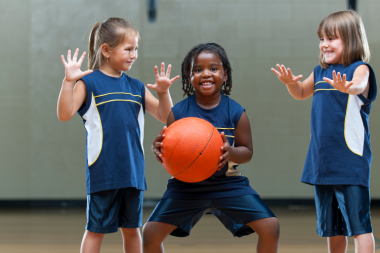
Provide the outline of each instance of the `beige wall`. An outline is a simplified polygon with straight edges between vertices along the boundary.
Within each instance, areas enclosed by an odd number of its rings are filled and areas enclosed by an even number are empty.
[[[185,55],[194,45],[205,42],[215,42],[221,44],[226,50],[233,67],[233,87],[231,97],[245,107],[251,123],[254,146],[254,155],[251,162],[240,167],[249,178],[254,189],[264,198],[308,198],[313,196],[312,187],[299,183],[310,137],[309,125],[311,100],[296,101],[288,93],[285,87],[270,70],[277,63],[282,63],[292,68],[294,73],[308,76],[318,63],[318,41],[316,30],[321,19],[331,12],[346,9],[347,0],[323,0],[317,1],[295,0],[158,0],[158,18],[154,24],[147,21],[146,1],[140,0],[110,1],[90,0],[16,0],[10,1],[0,0],[1,49],[0,54],[0,165],[0,199],[83,199],[85,195],[85,133],[80,116],[75,116],[70,122],[60,122],[56,116],[56,102],[64,72],[60,57],[70,49],[80,48],[87,51],[88,34],[93,24],[112,16],[127,18],[136,24],[142,37],[138,60],[128,74],[147,83],[154,82],[153,67],[163,61],[173,64],[172,75],[180,74],[180,65]],[[164,192],[169,175],[155,160],[149,148],[154,138],[163,125],[147,114],[145,134],[147,198],[159,198]],[[375,0],[359,0],[358,11],[362,15],[372,53],[371,65],[380,76],[380,35],[378,31],[380,2]],[[373,198],[380,198],[380,186],[376,183],[380,178],[380,143],[380,132],[376,131],[380,121],[380,101],[375,102],[371,116],[372,146],[374,155],[371,192]],[[181,83],[177,80],[170,90],[174,103],[182,99]]]

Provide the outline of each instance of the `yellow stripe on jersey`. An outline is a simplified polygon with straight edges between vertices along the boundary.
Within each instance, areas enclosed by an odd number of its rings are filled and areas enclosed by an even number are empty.
[[[336,89],[317,89],[313,92],[324,90],[338,90]]]
[[[133,100],[118,99],[113,99],[115,100],[110,100],[96,104],[96,106],[111,102],[120,101],[129,102],[133,102],[139,104],[141,107],[141,103],[138,102]]]
[[[134,95],[130,93],[120,92],[114,92],[112,93],[108,93],[95,96],[94,96],[95,98],[104,96],[108,95],[117,94],[123,94],[130,95],[142,98],[140,95]]]

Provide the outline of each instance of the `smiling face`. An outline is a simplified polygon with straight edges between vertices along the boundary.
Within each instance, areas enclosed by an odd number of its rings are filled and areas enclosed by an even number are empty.
[[[342,63],[343,47],[343,43],[341,39],[341,38],[333,36],[328,37],[324,34],[323,34],[320,39],[320,44],[319,46],[322,54],[326,63],[329,64],[338,64]]]
[[[123,43],[119,45],[116,49],[109,52],[109,63],[112,68],[117,71],[128,71],[138,56],[138,52],[139,38],[137,34],[133,32],[133,33],[129,34],[129,35]]]
[[[190,82],[194,88],[196,96],[220,96],[221,87],[227,76],[226,71],[224,71],[222,62],[218,55],[214,53],[205,51],[199,54],[193,63],[191,71]]]

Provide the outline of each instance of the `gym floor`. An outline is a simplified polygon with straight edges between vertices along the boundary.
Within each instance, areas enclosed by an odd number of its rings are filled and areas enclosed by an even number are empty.
[[[0,252],[5,253],[52,253],[56,252],[63,253],[78,252],[80,247],[86,221],[85,208],[70,208],[60,209],[56,208],[46,209],[18,209],[2,208],[0,212]],[[170,253],[175,252],[192,253],[237,252],[241,253],[250,252],[255,252],[257,238],[256,234],[235,239],[213,215],[204,215],[197,225],[192,229],[190,237],[180,238],[169,236],[164,243],[165,252]],[[280,221],[281,228],[279,252],[286,253],[302,252],[313,253],[327,252],[327,246],[326,239],[318,236],[315,231],[315,211],[313,206],[290,206],[286,207],[275,207],[271,208]],[[106,235],[103,241],[101,251],[111,253],[122,252],[122,240],[120,232]],[[376,252],[380,252],[380,208],[376,207],[372,209],[372,223],[374,230],[374,234],[376,242]],[[348,252],[354,253],[353,239],[349,238]],[[144,222],[153,209],[148,207],[144,211]]]

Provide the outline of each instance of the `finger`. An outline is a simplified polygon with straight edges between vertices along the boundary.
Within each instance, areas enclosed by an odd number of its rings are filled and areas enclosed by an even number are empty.
[[[342,80],[340,72],[338,72],[337,76],[337,80],[340,84],[342,81]]]
[[[284,75],[288,74],[286,72],[286,69],[284,65],[281,65],[282,74]]]
[[[63,55],[61,55],[61,59],[64,66],[66,67],[67,64],[65,60]]]
[[[161,77],[165,76],[165,64],[163,61],[161,64]]]
[[[223,162],[219,163],[218,171],[222,169],[225,165],[227,161],[225,159]]]
[[[280,74],[281,72],[281,66],[278,64],[276,64],[276,66],[279,71]]]
[[[85,57],[86,53],[87,52],[83,52],[83,53],[78,62],[80,65],[81,65]]]
[[[157,80],[161,77],[159,75],[157,66],[154,67],[156,80]]]
[[[82,76],[80,77],[82,77],[89,74],[93,72],[93,70],[88,70],[84,71]]]
[[[172,83],[178,79],[179,77],[179,75],[175,77],[170,80],[171,82]]]
[[[295,81],[297,81],[297,82],[303,78],[303,75],[298,75],[300,76],[295,77]]]
[[[67,57],[67,63],[71,63],[71,50],[68,50]]]
[[[271,71],[277,75],[278,77],[282,75],[281,74],[273,68],[271,68]]]
[[[224,143],[228,142],[224,132],[221,132],[221,136],[223,140]]]
[[[168,68],[166,73],[166,77],[169,78],[170,78],[171,67],[172,67],[170,63],[168,66]]]
[[[337,78],[335,70],[333,72],[333,81],[336,82],[337,82]]]
[[[74,53],[73,57],[73,61],[76,62],[77,62],[78,52],[79,54],[79,49],[77,48]]]
[[[347,88],[349,88],[355,83],[351,81],[351,82],[348,83],[344,86]]]
[[[151,89],[155,90],[157,86],[157,84],[147,84],[147,87]]]
[[[293,76],[292,75],[292,73],[289,67],[288,69],[287,67],[286,71],[287,75]]]
[[[323,80],[331,85],[333,85],[334,82],[332,82],[334,81],[326,77],[324,77]]]
[[[343,81],[342,79],[343,84],[346,84],[346,74],[343,74]]]

